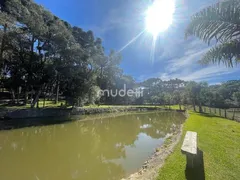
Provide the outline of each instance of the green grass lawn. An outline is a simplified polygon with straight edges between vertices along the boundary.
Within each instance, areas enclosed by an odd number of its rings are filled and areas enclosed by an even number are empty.
[[[167,104],[166,106],[160,105],[155,105],[157,106],[153,105],[99,105],[101,106],[95,105],[86,105],[88,106],[84,106],[84,108],[104,108],[119,107],[140,107],[145,108],[143,107],[148,108],[152,108],[150,107],[157,108],[167,108],[168,110],[169,106]],[[179,105],[171,105],[170,107],[171,109],[175,109],[179,110]],[[182,105],[182,109],[184,108]]]
[[[181,140],[177,146],[174,151],[167,159],[164,166],[159,171],[159,175],[158,180],[195,180],[199,179],[203,180],[203,176],[207,180],[236,180],[240,179],[240,123],[214,116],[209,115],[190,112],[190,116],[184,125],[183,134]],[[197,174],[202,172],[195,170],[190,177],[188,172],[185,176],[186,160],[185,155],[181,154],[181,147],[186,131],[194,131],[198,133],[198,147],[203,153],[204,169],[204,176]],[[194,175],[197,177],[193,177]]]
[[[151,108],[151,107],[158,108],[167,108],[168,110],[169,106],[167,105],[168,106],[158,105],[100,105],[94,104],[96,105],[87,105],[83,107],[86,108],[109,108],[120,107],[118,108],[134,107]],[[31,104],[23,105],[25,106],[10,105],[0,104],[0,110],[1,108],[16,109],[24,109],[32,107],[29,105]],[[55,101],[47,101],[46,99],[45,104],[45,108],[51,108],[60,107],[62,103],[64,106],[65,102],[66,101],[60,101],[56,104],[55,105]],[[40,99],[39,104],[39,108],[43,108],[43,99]],[[173,109],[179,109],[179,106],[177,105],[171,105],[170,108]],[[182,108],[183,110],[183,107]]]

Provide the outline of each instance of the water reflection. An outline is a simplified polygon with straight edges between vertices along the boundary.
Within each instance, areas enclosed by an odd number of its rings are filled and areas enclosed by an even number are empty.
[[[153,152],[154,148],[163,142],[166,135],[174,131],[184,121],[184,115],[173,112],[152,112],[150,113],[140,113],[130,114],[122,116],[106,117],[102,115],[98,116],[88,116],[81,121],[76,121],[71,123],[41,127],[34,127],[8,131],[0,131],[0,179],[20,179],[29,180],[35,179],[68,180],[72,179],[93,180],[112,180],[119,179],[129,173],[139,168],[151,153]]]

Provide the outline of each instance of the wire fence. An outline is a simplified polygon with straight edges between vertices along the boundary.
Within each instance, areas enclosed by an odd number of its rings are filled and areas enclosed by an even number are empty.
[[[204,107],[202,108],[204,113],[214,114],[214,115],[226,118],[232,120],[234,120],[240,122],[240,108],[223,109],[218,108],[206,107]]]

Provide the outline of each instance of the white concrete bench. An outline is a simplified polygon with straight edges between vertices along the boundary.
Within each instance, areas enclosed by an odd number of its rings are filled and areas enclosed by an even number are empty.
[[[187,159],[187,164],[189,167],[193,167],[194,161],[193,163],[194,158],[197,154],[197,134],[196,132],[188,131],[187,132],[184,139],[181,149],[181,152],[186,155]]]

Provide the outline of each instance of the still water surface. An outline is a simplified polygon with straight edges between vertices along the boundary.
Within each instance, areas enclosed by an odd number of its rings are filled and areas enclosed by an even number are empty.
[[[110,114],[81,117],[81,120],[63,124],[47,126],[26,128],[4,131],[0,131],[0,180],[70,180],[74,179],[85,180],[118,180],[135,171],[143,164],[154,151],[154,149],[163,143],[166,137],[180,127],[185,118],[182,114],[175,112],[148,112],[144,113],[131,113],[123,115],[116,115]]]

